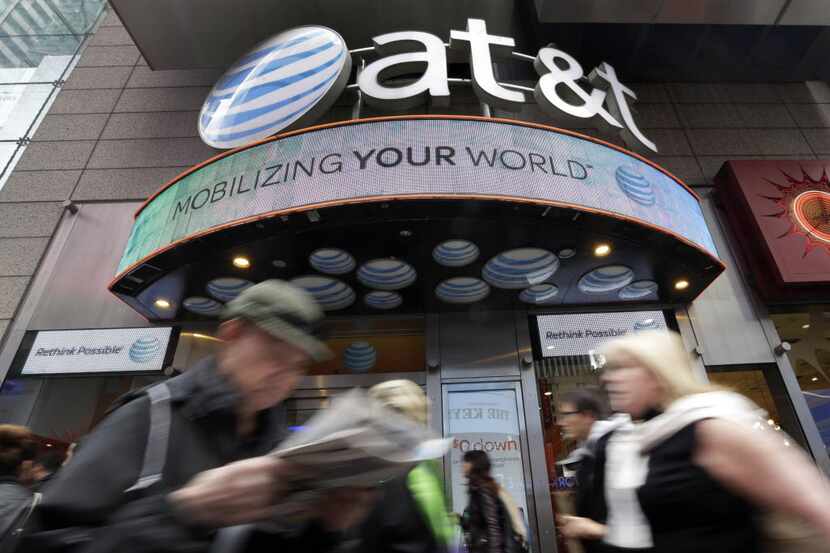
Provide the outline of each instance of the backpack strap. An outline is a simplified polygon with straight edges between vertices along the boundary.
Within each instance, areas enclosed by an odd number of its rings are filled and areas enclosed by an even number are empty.
[[[171,393],[165,381],[156,385],[149,387],[146,391],[151,403],[150,412],[150,424],[145,452],[142,467],[137,481],[127,492],[144,489],[161,480],[164,466],[166,462],[171,423]]]

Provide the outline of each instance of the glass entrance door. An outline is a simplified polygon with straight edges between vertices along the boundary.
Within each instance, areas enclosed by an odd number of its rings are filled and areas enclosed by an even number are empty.
[[[493,477],[511,496],[521,510],[526,525],[535,518],[532,507],[526,435],[526,430],[521,400],[521,385],[517,382],[447,384],[443,385],[443,424],[444,436],[453,440],[445,470],[453,513],[461,515],[468,504],[467,484],[462,472],[462,457],[467,450],[483,450],[490,456]]]

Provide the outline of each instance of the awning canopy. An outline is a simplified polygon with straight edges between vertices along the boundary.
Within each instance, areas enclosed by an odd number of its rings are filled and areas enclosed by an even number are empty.
[[[158,320],[217,315],[222,303],[251,283],[268,278],[294,279],[315,294],[327,309],[339,312],[425,311],[477,308],[511,308],[521,305],[581,305],[626,302],[683,302],[691,300],[722,271],[696,195],[675,177],[645,159],[595,139],[541,125],[488,118],[448,116],[407,116],[357,120],[295,131],[222,154],[195,167],[168,183],[140,209],[111,290],[146,317]]]

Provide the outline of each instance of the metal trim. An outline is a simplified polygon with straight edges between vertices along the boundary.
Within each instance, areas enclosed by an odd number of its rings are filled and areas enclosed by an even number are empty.
[[[528,460],[530,465],[532,493],[535,517],[533,526],[539,551],[557,553],[555,533],[555,523],[550,494],[550,486],[544,449],[541,445],[545,442],[540,414],[540,403],[533,365],[528,366],[522,365],[520,369],[527,440],[536,447],[531,448]],[[518,351],[532,351],[532,342],[527,313],[515,312],[515,322]]]
[[[4,382],[38,305],[50,280],[74,226],[83,214],[83,204],[79,204],[80,210],[76,215],[69,216],[63,211],[53,233],[40,264],[32,278],[30,283],[6,332],[4,339],[0,340],[0,382]]]
[[[338,389],[358,387],[368,387],[387,380],[396,379],[406,379],[414,381],[417,385],[426,386],[426,375],[422,372],[399,372],[397,373],[383,373],[344,375],[316,375],[304,377],[296,389],[298,391],[302,390],[331,389]]]

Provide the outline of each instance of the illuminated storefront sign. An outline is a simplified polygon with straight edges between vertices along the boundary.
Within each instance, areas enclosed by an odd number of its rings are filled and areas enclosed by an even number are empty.
[[[346,87],[352,59],[342,38],[333,30],[318,26],[306,26],[283,32],[256,47],[233,65],[217,83],[205,102],[200,115],[199,131],[204,141],[217,148],[233,148],[301,124],[324,112]],[[535,58],[514,52],[515,42],[513,38],[489,34],[484,20],[469,19],[465,31],[451,30],[449,47],[469,53],[473,89],[483,103],[508,109],[527,102],[531,94],[541,109],[553,115],[563,112],[581,119],[600,118],[605,125],[622,131],[623,138],[657,152],[657,146],[644,135],[635,122],[628,102],[637,98],[632,90],[621,83],[613,67],[603,62],[587,76],[593,88],[585,89],[585,73],[578,61],[565,52],[552,46],[541,48]],[[373,37],[373,51],[381,57],[359,71],[356,84],[368,104],[387,110],[410,108],[428,100],[437,105],[448,105],[450,96],[446,46],[441,38],[426,32],[402,31]],[[493,57],[509,57],[532,62],[539,78],[534,89],[497,81],[493,66]],[[420,73],[413,83],[389,82],[392,78]]]
[[[22,375],[47,375],[93,373],[160,371],[164,365],[172,333],[172,327],[163,328],[135,328],[80,330],[40,331],[36,335],[27,358],[21,369]]]
[[[585,137],[533,124],[473,117],[417,116],[355,121],[298,132],[224,154],[182,175],[153,197],[139,210],[118,273],[179,242],[264,217],[327,205],[406,198],[488,198],[571,207],[638,222],[675,236],[716,258],[716,253],[696,196],[676,179],[640,158]]]
[[[536,317],[542,354],[545,357],[588,355],[604,342],[614,338],[618,338],[649,330],[666,330],[666,321],[661,311],[638,311],[636,312],[587,313],[562,315],[543,315]]]
[[[735,241],[743,251],[754,274],[768,274],[769,278],[755,279],[753,283],[765,299],[772,302],[814,299],[826,295],[830,274],[830,181],[827,160],[741,160],[726,162],[716,178],[716,183],[724,201],[724,209],[739,240]]]

